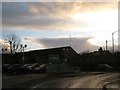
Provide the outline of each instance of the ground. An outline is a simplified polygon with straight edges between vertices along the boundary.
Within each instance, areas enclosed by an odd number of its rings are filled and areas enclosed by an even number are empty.
[[[23,88],[27,90],[33,90],[37,88],[102,88],[106,82],[110,82],[114,80],[117,80],[118,79],[118,75],[120,74],[116,73],[108,73],[88,72],[90,73],[82,72],[84,73],[76,74],[65,74],[59,75],[43,74],[35,74],[19,75],[3,75],[3,88]],[[118,88],[118,84],[114,83],[113,86],[113,88]]]

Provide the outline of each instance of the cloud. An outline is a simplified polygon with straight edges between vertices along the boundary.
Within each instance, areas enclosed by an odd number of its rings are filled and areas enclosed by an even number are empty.
[[[26,39],[31,41],[32,43],[36,43],[40,45],[41,46],[43,46],[38,48],[49,48],[53,47],[51,48],[55,47],[68,46],[70,46],[70,38],[41,38],[43,39],[35,38],[28,38],[30,37],[26,38]],[[87,41],[92,37],[84,38],[80,38],[72,37],[71,40],[71,45],[78,53],[81,52],[89,50],[93,51],[94,50],[98,49],[100,47],[91,44]]]
[[[5,33],[8,31],[13,30],[18,33],[23,36],[28,36],[32,37],[36,35],[36,37],[40,37],[41,36],[45,37],[49,37],[53,35],[53,37],[58,35],[59,36],[63,34],[65,35],[71,34],[72,36],[75,35],[79,35],[83,37],[88,36],[94,36],[97,34],[94,32],[98,32],[100,36],[105,34],[101,34],[101,32],[105,32],[109,30],[111,32],[110,30],[115,30],[115,28],[110,28],[112,27],[116,27],[115,23],[117,19],[114,17],[118,14],[112,11],[118,9],[117,4],[119,3],[107,2],[36,2],[38,3],[32,2],[3,2],[2,5],[2,25],[4,30],[6,30]],[[46,48],[51,47],[55,47],[60,46],[69,45],[70,40],[67,38],[45,38],[41,39],[37,38],[31,39],[31,38],[25,39],[31,41],[29,44],[33,43],[37,43],[37,45],[36,44],[30,47],[36,49],[35,45]],[[91,38],[92,37],[84,38],[79,38],[73,37],[72,40],[72,46],[79,52],[89,50],[93,50],[98,49],[98,46],[93,45],[88,42]],[[39,30],[41,32],[36,32],[35,30]],[[32,33],[28,31],[32,29]],[[21,31],[17,32],[17,30]],[[24,31],[27,30],[28,32]],[[58,33],[57,34],[57,35],[54,34]],[[61,32],[56,32],[59,31]]]
[[[117,7],[117,3],[109,2],[48,2],[44,3],[46,2],[43,2],[39,3],[30,3],[28,4],[29,10],[30,11],[33,13],[37,13],[37,14],[39,13],[52,15],[56,14],[61,17],[62,14],[63,16],[67,17],[67,15],[64,15],[65,13],[74,14],[79,12],[84,13],[82,12],[87,12],[96,11],[103,10],[116,9]],[[69,14],[68,17],[70,16]]]
[[[88,26],[88,23],[81,19],[79,22],[74,21],[72,18],[75,14],[80,13],[94,12],[98,11],[103,10],[115,9],[117,7],[116,4],[117,3],[107,3],[109,2],[104,3],[82,2],[36,2],[38,3],[32,2],[28,2],[30,3],[24,2],[13,2],[7,3],[9,2],[3,2],[2,7],[2,22],[3,28],[12,28],[27,29],[31,30],[33,28],[39,30],[58,30],[71,29],[75,29],[73,28],[80,26],[78,27],[83,27],[83,28]]]
[[[5,0],[2,2],[118,2],[120,0],[43,0],[45,1],[41,0],[28,0],[30,1],[26,0]]]

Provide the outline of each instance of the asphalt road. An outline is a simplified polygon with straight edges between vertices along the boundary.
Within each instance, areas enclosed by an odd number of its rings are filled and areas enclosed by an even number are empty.
[[[43,74],[28,74],[24,75],[3,75],[2,77],[2,81],[1,79],[2,83],[2,88],[25,88],[23,87],[27,88],[26,87],[32,84],[34,84],[34,82],[42,78],[45,78],[49,75]],[[30,82],[32,83],[28,85],[28,82]]]
[[[117,80],[118,78],[118,73],[106,73],[108,74],[103,74],[89,75],[82,76],[72,77],[68,77],[60,79],[53,80],[47,81],[31,87],[32,89],[30,90],[33,90],[41,88],[96,88],[96,90],[100,90],[104,84],[113,80]],[[118,90],[117,88],[114,90]]]
[[[25,75],[9,76],[3,76],[3,85],[2,83],[3,88],[11,88],[10,90],[14,89],[15,87],[15,90],[18,88],[21,88],[23,90],[23,87],[26,90],[40,90],[41,88],[45,89],[44,88],[73,88],[91,88],[93,89],[91,90],[95,90],[93,88],[96,90],[97,90],[101,89],[104,84],[118,79],[118,75],[120,74],[117,73],[83,73],[85,74],[80,74],[80,76],[72,75],[69,74],[61,76],[50,76],[46,74],[35,74]],[[119,89],[115,89],[113,90],[117,90]],[[117,85],[116,87],[118,87]],[[83,89],[85,90],[87,89]]]

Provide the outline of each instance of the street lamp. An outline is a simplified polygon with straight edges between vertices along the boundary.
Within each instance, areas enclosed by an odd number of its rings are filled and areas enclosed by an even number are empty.
[[[23,45],[22,43],[20,46],[23,53],[23,58],[22,56],[23,64],[24,66],[24,61],[25,59],[24,54],[24,50],[27,46],[27,44]]]
[[[114,35],[115,33],[120,31],[120,30],[113,32],[112,35],[112,40],[113,52],[114,54]]]

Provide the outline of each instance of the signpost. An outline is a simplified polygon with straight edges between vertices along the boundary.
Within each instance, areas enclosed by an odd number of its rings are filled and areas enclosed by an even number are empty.
[[[60,69],[60,55],[58,54],[49,54],[48,57],[49,57],[48,66],[48,72],[51,73],[59,73]]]

